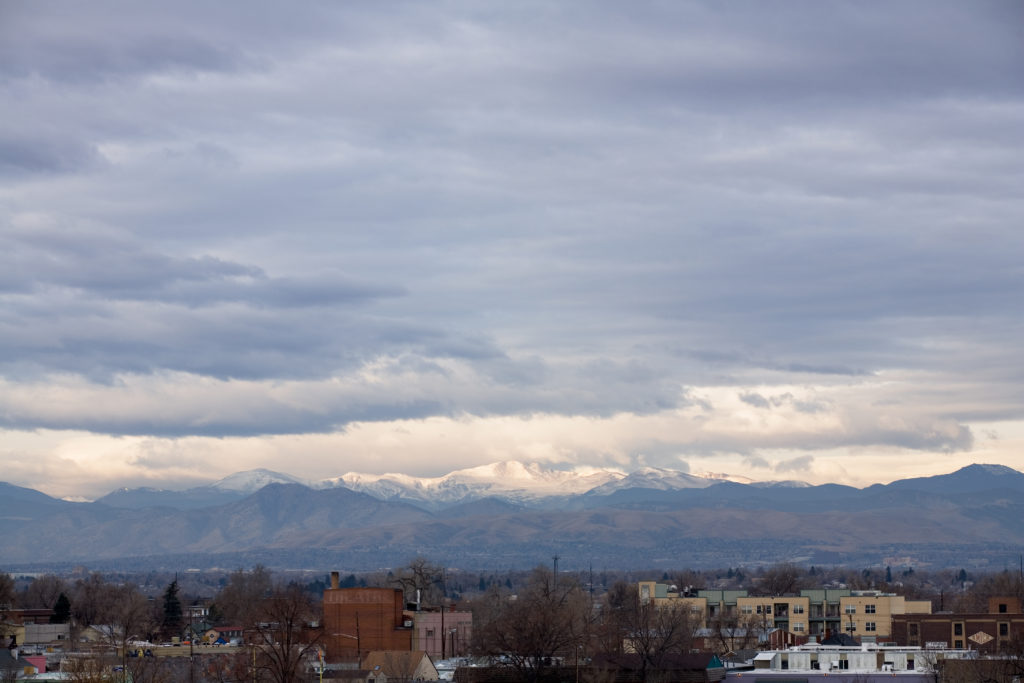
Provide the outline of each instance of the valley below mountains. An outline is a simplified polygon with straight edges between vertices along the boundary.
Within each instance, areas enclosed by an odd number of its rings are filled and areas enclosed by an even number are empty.
[[[399,566],[418,554],[449,566],[477,569],[529,568],[558,556],[565,569],[615,569],[748,566],[786,562],[856,566],[972,567],[993,570],[1017,566],[1024,543],[1024,473],[998,465],[972,465],[947,475],[905,480],[860,489],[834,484],[811,486],[797,482],[758,483],[740,478],[649,469],[627,474],[601,470],[569,473],[513,462],[465,470],[435,479],[418,479],[401,475],[349,475],[322,482],[308,482],[265,470],[239,473],[212,484],[183,491],[121,489],[93,502],[79,503],[52,498],[35,490],[0,483],[0,562],[7,571],[49,570],[79,564],[99,569],[247,567],[259,562],[273,568],[367,570]]]

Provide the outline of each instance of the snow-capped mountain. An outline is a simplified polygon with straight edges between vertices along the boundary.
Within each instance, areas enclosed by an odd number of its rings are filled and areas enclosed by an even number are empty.
[[[256,491],[272,483],[297,484],[307,485],[307,482],[293,476],[261,468],[231,474],[211,484],[211,488],[248,494]]]
[[[633,488],[639,488],[661,490],[674,490],[700,488],[705,488],[726,480],[720,475],[714,478],[695,475],[674,470],[660,468],[646,467],[634,471],[623,477],[593,488],[588,492],[592,495],[605,495],[615,491]]]
[[[504,461],[455,471],[441,477],[421,478],[395,473],[377,475],[352,472],[321,482],[320,487],[341,486],[387,500],[403,500],[434,508],[491,497],[496,497],[522,504],[575,495],[606,495],[616,491],[634,488],[669,490],[704,488],[726,481],[753,485],[751,478],[720,473],[691,474],[671,469],[647,467],[628,473],[615,469],[589,467],[572,470],[558,470],[533,462]],[[801,482],[764,482],[765,486],[785,487],[807,486]]]
[[[305,481],[291,475],[261,468],[231,474],[213,483],[180,491],[147,488],[119,489],[96,501],[110,506],[125,508],[169,507],[191,509],[234,501],[257,491],[270,484],[299,484],[318,489],[344,488],[364,493],[384,501],[405,501],[433,511],[487,498],[496,498],[519,505],[536,506],[583,494],[598,496],[633,488],[665,491],[704,488],[726,481],[759,486],[784,487],[807,486],[800,482],[754,482],[746,477],[717,473],[692,474],[670,469],[647,467],[628,473],[612,468],[582,467],[570,470],[557,469],[534,462],[504,461],[455,471],[439,477],[416,477],[400,473],[372,474],[352,472],[317,482]]]
[[[353,472],[322,482],[323,487],[342,486],[387,500],[402,499],[432,506],[466,502],[492,496],[523,502],[547,497],[580,494],[602,485],[625,477],[625,473],[609,469],[585,468],[577,470],[555,470],[536,463],[523,463],[516,461],[506,461],[455,471],[440,477],[417,478],[402,474],[392,473],[378,475]]]
[[[414,554],[437,558],[449,566],[526,568],[556,554],[572,566],[585,567],[597,558],[611,565],[649,570],[654,557],[677,557],[717,568],[739,559],[768,563],[806,557],[812,561],[866,566],[897,546],[934,567],[961,567],[965,557],[979,557],[978,566],[1002,566],[1016,561],[1024,533],[1024,473],[1002,467],[971,465],[949,474],[896,481],[860,489],[839,484],[784,488],[724,482],[731,477],[698,475],[651,468],[629,474],[608,470],[561,471],[535,464],[506,462],[422,480],[406,476],[349,475],[352,485],[390,484],[392,493],[427,497],[466,495],[471,499],[447,504],[380,499],[344,486],[314,488],[276,482],[295,478],[261,471],[226,478],[227,486],[252,487],[270,479],[274,482],[250,495],[209,485],[176,491],[147,488],[119,490],[94,503],[73,503],[0,482],[0,564],[129,559],[133,566],[146,557],[156,568],[187,559],[189,566],[236,566],[242,557],[293,568],[398,566]],[[591,491],[630,480],[636,487],[599,495],[559,495],[562,491]],[[535,496],[528,504],[517,504],[512,497]]]

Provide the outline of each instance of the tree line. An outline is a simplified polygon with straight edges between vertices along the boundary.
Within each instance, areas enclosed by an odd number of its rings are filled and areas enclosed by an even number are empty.
[[[655,580],[670,584],[686,595],[705,588],[746,590],[753,595],[796,595],[801,589],[828,586],[896,592],[911,599],[932,600],[934,611],[985,612],[989,596],[1024,596],[1020,572],[1009,570],[984,574],[965,571],[880,567],[862,569],[809,567],[792,564],[707,570],[631,572],[557,571],[557,562],[524,572],[468,572],[442,567],[418,556],[402,567],[369,574],[344,576],[340,585],[401,587],[407,600],[427,609],[443,606],[471,610],[474,616],[472,652],[514,670],[523,681],[540,681],[550,669],[629,653],[644,671],[656,669],[665,656],[690,653],[706,617],[682,606],[659,610],[637,594],[637,580]],[[142,586],[127,576],[81,575],[73,579],[48,574],[17,582],[0,573],[0,624],[5,623],[4,610],[40,608],[52,610],[55,623],[69,623],[72,649],[86,627],[105,626],[110,650],[117,652],[121,667],[136,681],[182,680],[181,662],[168,663],[162,672],[156,660],[130,658],[134,643],[194,637],[188,615],[190,606],[201,604],[209,610],[207,621],[213,625],[231,625],[244,629],[251,648],[233,656],[188,660],[190,681],[300,681],[309,658],[318,651],[322,592],[329,585],[325,575],[289,581],[261,566],[223,574],[194,593],[182,585],[196,586],[196,577],[142,576]],[[751,645],[755,625],[711,621],[702,646],[721,652]]]

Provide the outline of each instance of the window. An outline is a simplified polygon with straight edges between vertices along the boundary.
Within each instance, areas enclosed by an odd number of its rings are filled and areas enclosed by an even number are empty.
[[[435,633],[435,629],[426,629],[426,636],[429,637],[434,637]]]
[[[792,625],[792,631],[797,632],[803,632],[804,630],[804,624],[801,622],[794,622]]]
[[[1007,613],[1008,609],[1008,608],[1006,603],[999,603],[998,606],[998,612],[1001,613]]]
[[[804,606],[799,604],[795,604],[792,608],[793,614],[804,614],[805,610],[804,611]]]
[[[845,606],[845,614],[856,614],[856,605],[853,605],[849,604]]]
[[[962,622],[954,623],[953,630],[954,635],[958,636],[962,636],[964,632],[964,626]]]
[[[865,622],[864,629],[867,632],[876,632],[876,622]]]
[[[875,614],[876,612],[876,605],[872,604],[865,605],[864,610],[865,614]]]
[[[748,615],[753,613],[753,608],[750,604],[745,604],[741,606],[741,610],[742,614]]]
[[[954,648],[957,649],[963,649],[963,640],[954,640]]]
[[[846,670],[849,669],[849,660],[845,659],[840,659],[838,663],[838,668],[842,670]]]
[[[772,605],[757,605],[757,614],[772,614]]]
[[[908,655],[907,658],[907,670],[914,670],[914,660],[913,656]]]
[[[1009,627],[1008,623],[1002,622],[1004,623],[999,623],[998,627],[999,631],[999,635],[1004,637],[1009,635]]]
[[[909,623],[909,634],[915,637],[919,635],[919,623]]]

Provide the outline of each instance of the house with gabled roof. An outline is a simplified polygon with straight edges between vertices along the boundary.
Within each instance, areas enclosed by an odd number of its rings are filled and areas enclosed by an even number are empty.
[[[426,681],[439,680],[439,676],[437,671],[428,655],[423,651],[378,650],[368,653],[362,661],[361,665],[364,670],[384,672],[389,682],[398,683],[413,681]]]

